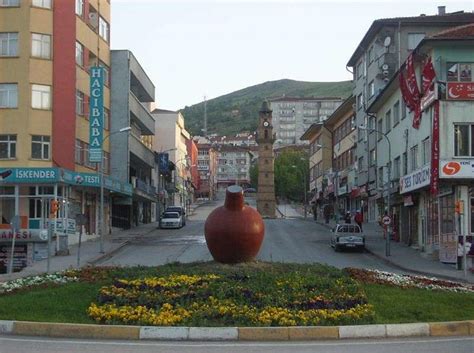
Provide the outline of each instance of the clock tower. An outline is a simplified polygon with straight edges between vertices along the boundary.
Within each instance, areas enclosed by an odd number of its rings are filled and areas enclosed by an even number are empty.
[[[258,144],[258,180],[257,203],[257,209],[263,217],[271,218],[275,218],[276,212],[275,190],[274,181],[274,159],[273,144],[275,140],[272,123],[272,112],[267,101],[264,101],[259,112],[259,120],[257,130],[257,136],[256,140]]]

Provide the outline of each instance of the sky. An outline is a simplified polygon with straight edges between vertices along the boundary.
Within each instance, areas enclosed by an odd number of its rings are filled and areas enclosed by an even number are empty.
[[[201,102],[205,95],[208,100],[253,85],[284,78],[305,81],[335,81],[350,80],[353,76],[346,70],[346,64],[374,19],[404,16],[433,15],[437,13],[437,6],[444,5],[447,12],[474,10],[474,0],[462,1],[444,1],[404,0],[400,1],[380,0],[351,1],[345,0],[322,1],[316,0],[212,0],[112,0],[111,41],[112,49],[128,49],[132,51],[156,87],[155,100],[158,107],[162,109],[177,110]]]

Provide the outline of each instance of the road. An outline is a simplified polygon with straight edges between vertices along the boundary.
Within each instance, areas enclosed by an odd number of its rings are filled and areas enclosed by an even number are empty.
[[[45,353],[58,352],[81,353],[85,352],[92,353],[146,353],[150,352],[157,353],[219,353],[223,352],[244,353],[284,353],[289,352],[310,353],[376,353],[380,352],[389,353],[445,353],[449,352],[464,353],[472,353],[474,349],[474,337],[440,338],[395,339],[379,340],[352,340],[305,342],[250,342],[246,343],[234,342],[171,342],[141,341],[137,342],[129,341],[103,341],[91,340],[57,339],[5,336],[0,336],[0,353]]]
[[[336,253],[329,245],[330,234],[326,228],[308,219],[304,220],[300,218],[281,218],[265,220],[266,231],[264,241],[257,259],[261,261],[328,264],[339,268],[354,267],[385,270],[395,272],[399,271],[368,253],[352,252]],[[110,258],[99,264],[106,265],[112,265],[131,266],[136,265],[155,266],[173,262],[179,262],[186,263],[200,261],[210,261],[212,258],[206,246],[204,235],[204,222],[211,211],[222,204],[222,199],[197,208],[194,215],[190,216],[186,226],[180,229],[158,229],[144,237],[132,239],[130,244]],[[255,199],[245,199],[251,206],[255,205]]]

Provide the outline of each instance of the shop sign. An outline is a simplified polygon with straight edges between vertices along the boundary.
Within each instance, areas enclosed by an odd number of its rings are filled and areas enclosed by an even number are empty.
[[[339,195],[343,195],[347,193],[348,193],[348,186],[347,184],[343,186],[339,186],[337,194]]]
[[[53,183],[57,182],[58,178],[58,168],[12,168],[10,169],[0,169],[0,176],[1,174],[0,182],[9,183]]]
[[[48,240],[47,229],[19,229],[15,234],[15,242],[43,242]],[[13,237],[13,233],[11,229],[0,229],[0,242],[11,242]]]
[[[458,248],[457,240],[457,236],[454,234],[441,234],[440,238],[439,253],[439,258],[440,262],[447,263],[457,263],[457,246]]]
[[[92,162],[101,163],[102,161],[103,128],[103,119],[104,107],[103,103],[104,79],[104,69],[99,66],[90,67],[90,106],[89,129],[90,136],[89,137],[89,161]]]
[[[424,167],[419,169],[407,175],[400,178],[399,185],[401,194],[409,192],[426,186],[430,185],[431,180],[430,176],[431,172],[431,167],[432,166],[428,165]]]
[[[100,180],[99,175],[90,173],[83,173],[75,172],[63,169],[62,168],[61,174],[63,181],[66,183],[77,185],[95,187],[100,187]]]
[[[447,82],[447,99],[452,100],[474,100],[474,82]]]
[[[457,159],[452,161],[446,161],[444,160],[440,161],[440,178],[474,178],[474,161],[468,160]]]
[[[76,234],[76,220],[72,219],[68,219],[66,220],[59,218],[55,220],[50,221],[54,228],[54,224],[56,224],[56,232],[64,234],[65,233],[65,229],[64,225],[67,224],[67,233],[68,235],[72,235]],[[49,225],[49,221],[45,221],[47,227]]]
[[[28,246],[25,244],[21,245],[15,245],[14,251],[13,266],[13,271],[19,271],[23,268],[27,266],[28,256]],[[0,273],[6,273],[9,263],[11,256],[11,252],[12,248],[11,245],[0,245]]]

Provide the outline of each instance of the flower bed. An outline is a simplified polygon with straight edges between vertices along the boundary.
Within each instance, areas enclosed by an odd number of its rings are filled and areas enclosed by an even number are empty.
[[[52,274],[45,274],[41,275],[22,278],[0,283],[0,294],[4,293],[8,293],[32,287],[51,284],[64,284],[69,282],[73,282],[79,280],[75,277],[64,273],[56,273]]]
[[[346,271],[355,279],[361,282],[365,283],[382,284],[408,288],[419,288],[433,290],[439,290],[457,292],[467,292],[474,293],[474,285],[467,285],[455,282],[422,276],[408,275],[402,275],[376,270],[371,270],[352,268],[347,268]]]
[[[142,325],[173,326],[296,326],[329,325],[367,323],[373,322],[374,314],[372,306],[368,304],[365,294],[357,283],[347,276],[322,276],[309,273],[291,272],[283,274],[274,274],[262,272],[252,274],[230,274],[172,275],[131,280],[117,280],[110,286],[101,289],[96,303],[92,303],[88,309],[89,316],[99,323],[113,324],[120,323]]]

